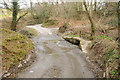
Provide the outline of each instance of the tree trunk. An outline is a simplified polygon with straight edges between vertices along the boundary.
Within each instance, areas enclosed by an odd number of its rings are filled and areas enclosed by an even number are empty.
[[[18,2],[13,1],[12,4],[13,6],[12,17],[11,30],[16,31],[17,21],[18,9]]]
[[[95,1],[94,6],[94,10],[96,13],[96,9],[97,5],[95,4],[97,4],[96,0]]]
[[[34,18],[33,9],[33,2],[30,0],[30,11],[33,18]]]
[[[118,3],[118,10],[117,8],[118,12],[118,39],[119,37],[118,41],[119,53],[120,51],[120,0]]]
[[[92,0],[91,0],[90,4],[89,13],[91,17],[92,15],[93,7]]]
[[[117,14],[118,12],[118,44],[119,54],[120,56],[120,0],[118,3]],[[118,74],[120,74],[120,66],[118,68],[119,73],[118,71]],[[120,62],[119,60],[118,65],[120,65]],[[120,77],[119,75],[118,77]]]
[[[95,34],[95,30],[93,21],[88,11],[88,9],[85,1],[84,3],[83,1],[85,9],[89,20],[91,24],[91,36],[92,38],[90,39],[93,39],[93,37]]]

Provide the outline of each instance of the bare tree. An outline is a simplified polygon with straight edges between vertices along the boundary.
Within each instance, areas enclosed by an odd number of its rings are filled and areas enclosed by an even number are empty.
[[[83,2],[87,15],[91,24],[91,36],[93,40],[93,36],[95,35],[95,29],[94,24],[89,12],[87,7],[86,2]]]
[[[11,30],[17,31],[16,30],[16,28],[17,24],[21,18],[25,16],[28,12],[27,12],[24,14],[20,16],[18,17],[20,18],[17,18],[19,10],[18,0],[13,0],[12,4],[13,8],[12,13],[12,17]]]
[[[120,0],[118,3],[118,7],[117,11],[118,15],[118,39],[119,37],[118,41],[119,53],[120,51]]]
[[[33,2],[30,0],[30,10],[32,17],[34,17],[33,10]]]
[[[94,4],[94,11],[96,11],[97,4],[96,0],[93,1],[95,1]]]
[[[12,5],[13,5],[12,16],[12,21],[11,26],[11,30],[14,30],[15,32],[16,28],[17,22],[18,8],[18,2],[16,1],[15,3],[13,0]]]
[[[18,17],[18,13],[20,12],[19,4],[18,1],[20,0],[13,0],[12,2],[12,6],[11,6],[4,0],[3,0],[3,4],[6,9],[12,12],[12,16],[11,29],[12,30],[16,31],[16,28],[17,24],[21,18],[22,18],[29,12],[26,12],[22,15]],[[9,1],[9,3],[10,3],[10,2]]]

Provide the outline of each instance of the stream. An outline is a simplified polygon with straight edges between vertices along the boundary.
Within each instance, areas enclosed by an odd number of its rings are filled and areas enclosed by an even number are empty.
[[[36,59],[34,63],[23,71],[18,74],[18,78],[93,78],[95,77],[93,72],[88,67],[88,62],[87,62],[83,52],[78,48],[78,46],[72,44],[66,41],[56,34],[57,32],[57,28],[47,28],[41,27],[41,24],[37,25],[31,26],[27,26],[27,27],[36,29],[37,30],[39,34],[34,38],[33,39],[35,46],[35,51]]]

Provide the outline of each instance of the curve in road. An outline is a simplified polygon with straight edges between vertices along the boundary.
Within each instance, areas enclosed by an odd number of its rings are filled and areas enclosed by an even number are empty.
[[[33,39],[35,45],[36,53],[35,53],[37,57],[35,62],[29,67],[27,68],[23,71],[18,74],[18,78],[94,78],[94,75],[92,71],[87,67],[88,65],[86,60],[84,56],[82,51],[76,46],[69,43],[60,37],[55,34],[57,30],[57,28],[45,28],[41,27],[41,23],[40,25],[28,26],[27,27],[36,29],[39,33],[39,35]]]

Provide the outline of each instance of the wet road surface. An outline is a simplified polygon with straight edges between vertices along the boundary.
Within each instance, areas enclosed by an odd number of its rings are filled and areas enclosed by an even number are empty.
[[[18,74],[18,77],[21,78],[94,78],[94,74],[93,73],[87,66],[90,66],[87,63],[83,54],[85,54],[75,45],[71,45],[73,44],[69,43],[60,37],[55,34],[57,30],[57,28],[45,28],[41,27],[41,23],[40,25],[28,26],[27,27],[33,28],[37,30],[39,33],[39,35],[33,39],[35,45],[36,55],[36,61],[29,67],[25,69],[25,70]]]

